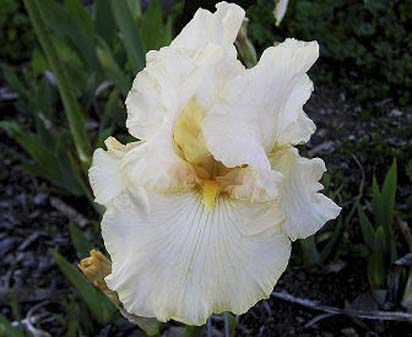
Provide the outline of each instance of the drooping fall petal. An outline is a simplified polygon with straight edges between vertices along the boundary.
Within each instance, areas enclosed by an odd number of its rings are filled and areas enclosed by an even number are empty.
[[[202,201],[202,195],[197,190],[189,193],[167,194],[141,190],[126,191],[107,209],[102,222],[102,231],[106,246],[113,260],[112,273],[105,279],[109,287],[116,290],[122,303],[129,312],[146,317],[155,317],[163,321],[173,319],[193,325],[202,325],[212,313],[220,313],[227,310],[240,314],[261,299],[269,296],[275,283],[286,267],[290,252],[290,242],[275,223],[280,221],[271,203],[254,203],[235,201],[227,197],[218,198],[213,212],[208,211]]]

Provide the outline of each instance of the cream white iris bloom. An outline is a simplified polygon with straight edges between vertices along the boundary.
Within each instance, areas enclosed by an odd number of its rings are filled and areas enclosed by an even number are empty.
[[[287,265],[293,240],[309,236],[339,214],[340,209],[332,200],[317,192],[323,188],[319,181],[326,168],[322,160],[302,158],[293,146],[307,142],[316,127],[302,109],[314,88],[306,73],[318,57],[318,43],[290,40],[265,50],[257,66],[246,70],[238,60],[234,42],[245,14],[237,5],[221,2],[214,13],[201,9],[169,46],[147,54],[147,67],[137,75],[126,101],[128,113],[127,126],[130,134],[141,140],[123,146],[112,137],[106,140],[107,151],[96,149],[89,174],[96,201],[107,207],[102,222],[102,232],[106,247],[112,258],[112,273],[105,278],[108,286],[117,293],[127,311],[136,315],[156,318],[162,321],[173,319],[192,325],[202,325],[212,313],[231,311],[237,314],[243,313],[261,299],[267,298]]]

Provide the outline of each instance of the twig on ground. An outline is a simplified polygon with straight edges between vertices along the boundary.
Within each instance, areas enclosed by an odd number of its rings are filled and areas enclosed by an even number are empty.
[[[304,327],[304,328],[308,328],[319,322],[324,319],[337,315],[338,314],[332,313],[323,313],[318,315],[308,322]]]
[[[75,209],[60,199],[55,197],[50,197],[50,203],[55,209],[59,211],[69,219],[76,223],[80,228],[84,228],[89,222],[89,220]]]
[[[395,321],[403,321],[412,322],[412,313],[400,312],[379,311],[377,310],[373,311],[349,309],[343,309],[336,307],[320,304],[319,302],[303,298],[296,297],[286,292],[279,292],[275,291],[271,293],[271,297],[297,304],[315,311],[321,311],[333,315],[340,315],[353,316],[359,318],[372,320]]]
[[[335,143],[332,141],[326,141],[314,147],[310,150],[308,152],[308,157],[311,158],[317,155],[322,151],[324,150],[328,150],[333,148]]]
[[[40,321],[45,317],[50,317],[49,315],[45,316],[44,314],[34,315],[35,312],[42,307],[47,304],[48,304],[47,300],[46,302],[39,303],[31,308],[28,312],[26,318],[23,319],[19,321],[15,321],[10,324],[13,326],[17,326],[22,325],[30,332],[32,336],[37,337],[51,337],[51,334],[46,331],[40,329],[35,327],[34,324],[35,324]]]

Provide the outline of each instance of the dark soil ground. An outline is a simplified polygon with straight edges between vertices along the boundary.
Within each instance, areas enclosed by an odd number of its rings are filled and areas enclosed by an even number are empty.
[[[45,304],[40,310],[45,315],[39,326],[53,336],[65,336],[64,323],[56,318],[56,314],[63,314],[62,301],[74,292],[55,264],[50,249],[56,248],[73,263],[79,262],[70,242],[67,213],[51,201],[57,199],[72,207],[85,216],[90,216],[90,210],[81,209],[78,201],[55,194],[47,183],[36,178],[21,169],[19,165],[19,150],[5,133],[0,133],[0,312],[13,321],[10,304],[12,300],[12,288],[15,292],[22,318],[36,305]],[[397,109],[390,100],[378,103],[379,113],[369,114],[357,103],[345,98],[344,94],[332,87],[322,86],[315,93],[306,108],[307,113],[314,119],[318,126],[318,131],[307,147],[307,155],[311,157],[318,156],[324,158],[329,167],[331,174],[331,190],[344,183],[346,193],[352,196],[357,195],[363,169],[368,186],[374,172],[381,178],[383,173],[377,168],[390,162],[393,156],[398,156],[402,165],[410,157],[412,145],[411,135],[412,115],[411,109]],[[412,336],[412,324],[360,320],[350,316],[319,316],[323,313],[288,302],[272,298],[260,302],[246,314],[239,317],[236,336],[297,336],[301,337],[318,336],[330,337],[337,336],[355,337],[360,336]],[[318,301],[324,304],[344,308],[368,290],[365,260],[343,253],[337,260],[328,263],[336,268],[314,267],[309,269],[291,264],[276,286],[275,291],[286,291],[295,296]],[[102,329],[98,336],[141,336],[139,330],[123,319],[119,319]],[[407,196],[411,195],[411,185],[406,174],[402,171],[399,179],[401,187],[398,192],[400,210],[409,208]],[[346,234],[346,241],[360,242],[355,219],[351,223]],[[216,336],[222,336],[222,319],[217,317],[212,320]],[[167,336],[172,336],[181,331],[178,325],[169,324]],[[10,108],[3,107],[5,117],[16,118]],[[89,236],[93,236],[93,229],[90,224],[84,229]],[[401,237],[399,245],[404,247]],[[357,164],[354,155],[362,167]]]

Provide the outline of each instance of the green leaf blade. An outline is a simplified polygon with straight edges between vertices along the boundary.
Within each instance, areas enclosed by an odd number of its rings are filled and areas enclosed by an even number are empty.
[[[145,58],[143,45],[139,30],[137,24],[129,10],[127,5],[125,1],[111,0],[111,7],[118,27],[122,35],[122,40],[125,46],[133,72],[136,73],[143,69],[145,65]]]
[[[370,250],[374,250],[375,236],[375,231],[369,219],[365,213],[362,207],[358,204],[357,206],[359,221],[361,229],[362,236],[364,241]]]

